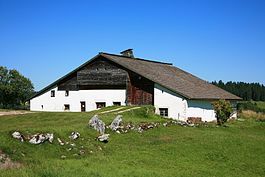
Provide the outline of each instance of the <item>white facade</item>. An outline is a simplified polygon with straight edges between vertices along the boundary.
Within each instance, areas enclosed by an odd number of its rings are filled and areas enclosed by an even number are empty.
[[[202,121],[212,121],[216,120],[214,111],[210,101],[200,101],[188,100],[181,96],[161,86],[162,85],[155,84],[154,93],[154,105],[156,109],[156,113],[158,114],[160,113],[160,109],[167,108],[168,110],[168,117],[173,119],[186,121],[189,117],[198,117],[202,118]]]
[[[124,89],[105,89],[89,90],[69,91],[69,96],[66,96],[65,91],[59,91],[57,87],[56,87],[30,100],[30,110],[33,111],[44,111],[61,112],[65,110],[65,105],[69,105],[70,107],[69,111],[72,112],[80,112],[81,110],[81,102],[85,102],[85,110],[87,111],[91,111],[97,109],[96,104],[98,102],[102,102],[106,104],[106,106],[112,106],[114,101],[115,102],[120,102],[121,105],[125,105],[126,95],[126,90]],[[54,90],[55,92],[55,96],[51,98],[51,91]]]

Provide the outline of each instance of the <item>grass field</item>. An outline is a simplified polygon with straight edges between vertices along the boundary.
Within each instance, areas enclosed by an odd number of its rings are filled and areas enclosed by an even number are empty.
[[[99,177],[103,176],[114,177],[124,176],[129,177],[140,176],[145,177],[166,176],[200,176],[204,177],[211,176],[243,176],[247,177],[254,176],[265,176],[265,122],[258,122],[253,119],[242,119],[228,123],[228,127],[218,127],[214,126],[204,127],[183,127],[176,125],[168,127],[159,127],[142,133],[134,132],[130,132],[126,134],[118,134],[110,131],[110,143],[104,144],[94,140],[98,133],[87,126],[88,121],[96,112],[88,113],[36,113],[23,115],[5,116],[0,117],[0,149],[11,157],[12,160],[20,162],[24,167],[17,169],[0,170],[0,176],[7,177],[27,177],[25,176],[48,177],[63,176],[67,177],[74,176]],[[22,143],[12,138],[10,134],[17,129],[25,134],[31,134],[39,132],[54,132],[55,136],[71,142],[68,137],[72,131],[77,131],[81,133],[81,138],[73,142],[76,144],[73,150],[68,151],[69,146],[60,146],[55,140],[52,145],[47,142],[41,145],[33,145],[26,143]],[[143,108],[122,114],[125,122],[131,122],[135,123],[144,122],[164,122],[165,120],[151,113],[150,107],[143,107]],[[99,115],[108,125],[115,117],[113,113]],[[86,153],[82,156],[76,155],[82,149]],[[67,157],[64,159],[60,158],[63,155]]]

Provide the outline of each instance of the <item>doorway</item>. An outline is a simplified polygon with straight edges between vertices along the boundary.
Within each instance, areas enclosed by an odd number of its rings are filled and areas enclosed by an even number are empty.
[[[81,101],[83,102],[80,102],[81,106],[81,112],[86,112],[86,105],[85,101]]]

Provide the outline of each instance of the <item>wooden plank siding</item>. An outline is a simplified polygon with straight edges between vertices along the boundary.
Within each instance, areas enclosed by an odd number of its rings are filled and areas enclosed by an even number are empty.
[[[58,84],[58,90],[67,90],[71,91],[76,90],[102,89],[126,89],[126,103],[129,105],[144,105],[153,104],[154,96],[154,83],[151,81],[143,77],[108,60],[104,58],[100,58],[83,67],[71,75],[66,78]]]
[[[154,83],[143,77],[139,75],[129,71],[129,75],[127,87],[127,104],[132,105],[153,105],[154,101]]]

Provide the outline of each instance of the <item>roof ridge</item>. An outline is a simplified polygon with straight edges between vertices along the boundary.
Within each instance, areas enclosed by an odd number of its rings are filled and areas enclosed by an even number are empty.
[[[162,62],[158,61],[151,60],[140,58],[133,57],[135,58],[133,58],[126,56],[115,54],[107,53],[103,52],[99,52],[99,54],[102,54],[114,56],[127,58],[134,59],[142,61],[150,62],[155,63],[168,65],[172,65],[173,67],[173,64],[171,63]]]

